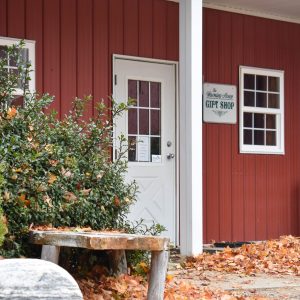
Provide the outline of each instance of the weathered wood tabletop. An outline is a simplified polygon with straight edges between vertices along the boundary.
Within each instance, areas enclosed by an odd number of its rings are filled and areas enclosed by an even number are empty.
[[[34,244],[38,244],[43,245],[41,258],[56,263],[58,263],[60,247],[76,247],[97,250],[111,250],[114,254],[118,261],[115,265],[120,265],[120,262],[124,256],[124,250],[140,250],[151,251],[151,263],[149,285],[147,300],[159,300],[163,299],[164,290],[168,259],[168,251],[169,239],[164,237],[140,235],[112,232],[103,232],[67,231],[60,231],[56,230],[50,231],[32,230],[30,233],[30,241]]]

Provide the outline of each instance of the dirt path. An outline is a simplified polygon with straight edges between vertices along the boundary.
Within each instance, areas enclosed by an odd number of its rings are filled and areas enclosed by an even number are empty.
[[[300,277],[292,275],[277,275],[257,274],[252,276],[246,275],[228,273],[213,271],[199,271],[195,269],[184,270],[183,268],[178,270],[173,270],[168,273],[173,276],[174,282],[179,281],[183,281],[187,283],[201,288],[206,287],[211,290],[219,290],[228,291],[233,295],[239,297],[239,296],[250,297],[264,297],[272,299],[300,299]]]

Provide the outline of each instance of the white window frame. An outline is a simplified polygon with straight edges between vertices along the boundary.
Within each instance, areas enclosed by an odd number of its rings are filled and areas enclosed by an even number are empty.
[[[240,153],[265,154],[285,154],[284,143],[284,71],[280,70],[266,69],[244,66],[240,66],[239,83],[240,90],[239,105],[239,133],[240,137],[239,141],[240,147]],[[244,74],[249,74],[267,76],[278,77],[280,82],[279,85],[279,108],[272,108],[256,107],[244,106]],[[244,136],[243,132],[244,126],[244,112],[254,113],[271,114],[276,114],[276,146],[260,145],[252,145],[244,144]]]
[[[32,93],[36,92],[35,91],[35,58],[35,41],[31,40],[24,40],[24,48],[28,49],[28,54],[29,60],[31,64],[31,68],[29,86],[29,91]],[[22,40],[20,39],[12,38],[8,37],[4,37],[0,36],[0,46],[13,46],[11,45],[17,44]],[[21,89],[16,89],[14,93],[15,96],[23,95],[23,90]]]

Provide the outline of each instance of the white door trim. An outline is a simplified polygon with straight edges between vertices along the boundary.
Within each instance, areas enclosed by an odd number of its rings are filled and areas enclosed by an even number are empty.
[[[202,120],[202,0],[179,0],[180,52],[180,197],[181,201],[180,212],[180,249],[182,254],[187,255],[196,255],[201,253],[203,249],[203,229],[202,200],[203,196],[202,191]]]
[[[178,62],[169,60],[155,59],[142,57],[132,56],[116,54],[113,54],[112,59],[113,60],[112,67],[112,85],[113,95],[115,95],[115,79],[114,77],[116,69],[115,68],[115,63],[117,59],[120,59],[133,61],[148,62],[158,64],[170,65],[174,66],[175,70],[175,98],[176,96],[175,107],[176,115],[175,119],[176,129],[175,127],[176,149],[176,153],[178,153],[175,158],[176,158],[175,169],[175,196],[176,200],[175,207],[176,213],[175,218],[176,246],[179,246],[179,223],[180,225],[179,218],[179,203],[180,191],[179,168],[180,166],[179,161],[180,157],[179,150],[180,152],[179,145],[179,114],[178,110],[179,106],[178,95],[179,94],[178,89]],[[115,137],[115,131],[114,134]]]

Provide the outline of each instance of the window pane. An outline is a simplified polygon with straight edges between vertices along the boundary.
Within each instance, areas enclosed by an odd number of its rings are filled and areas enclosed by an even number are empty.
[[[137,81],[135,80],[128,80],[128,98],[134,99],[135,101],[136,102],[132,105],[136,106],[137,104]]]
[[[151,110],[151,135],[160,135],[160,111],[158,110]]]
[[[24,97],[22,96],[14,96],[12,100],[11,101],[11,106],[19,107],[23,107],[24,103]]]
[[[254,94],[254,92],[244,91],[244,104],[245,106],[249,106],[254,107],[255,92]]]
[[[266,145],[275,146],[276,146],[276,132],[274,131],[266,131]]]
[[[268,107],[271,108],[280,108],[279,105],[279,95],[277,94],[270,94],[269,92],[268,97]]]
[[[276,129],[276,117],[275,115],[271,115],[267,114],[266,117],[266,128],[271,129]]]
[[[150,84],[151,102],[151,107],[154,108],[160,108],[160,83],[156,82],[151,82]]]
[[[18,76],[19,78],[19,73],[18,69],[14,68],[15,69],[9,69],[9,74],[10,72],[11,77],[10,79],[14,78],[15,81]],[[16,88],[23,89],[24,87],[22,83],[22,80],[19,79],[17,83],[17,84]],[[26,88],[28,88],[28,81],[25,85]]]
[[[262,130],[255,130],[254,133],[254,144],[257,145],[264,145],[264,131]]]
[[[130,136],[128,139],[128,161],[134,161],[138,160],[136,158],[136,137],[134,136]]]
[[[137,134],[137,109],[133,108],[132,108],[128,110],[128,134]]]
[[[250,89],[254,90],[255,88],[255,75],[248,74],[244,74],[244,89]]]
[[[267,107],[267,94],[265,93],[261,93],[257,92],[256,95],[256,107]]]
[[[271,91],[275,92],[279,92],[279,78],[277,77],[268,77],[268,90]]]
[[[149,133],[149,110],[147,109],[139,109],[139,134],[146,135],[150,134]]]
[[[267,78],[268,77],[264,76],[257,75],[256,78],[256,90],[260,90],[265,91],[267,90]]]
[[[18,52],[17,51],[13,51],[13,53],[9,54],[9,66],[16,67],[17,65],[18,56]]]
[[[152,137],[151,140],[151,155],[159,155],[161,154],[160,147],[160,138],[158,137]]]
[[[265,119],[265,115],[263,114],[254,114],[254,127],[257,128],[265,128],[264,119]]]
[[[7,47],[5,46],[0,46],[0,58],[1,60],[5,59],[6,61],[7,57],[7,51],[6,53],[7,49],[6,51]],[[7,62],[4,63],[7,64]]]
[[[252,137],[253,131],[251,130],[245,129],[244,132],[244,144],[246,144],[251,145],[252,143]]]
[[[29,61],[29,52],[28,48],[24,48],[24,49],[15,50],[9,57],[9,65],[13,67],[17,67],[17,63],[18,59],[21,63],[25,63]]]
[[[21,49],[20,57],[21,61],[25,63],[25,62],[29,62],[29,52],[28,48],[23,48],[25,49]]]
[[[149,82],[145,81],[140,81],[139,84],[139,104],[137,104],[141,107],[149,107]]]
[[[253,114],[251,113],[244,113],[244,127],[253,127],[253,123],[252,118]]]

